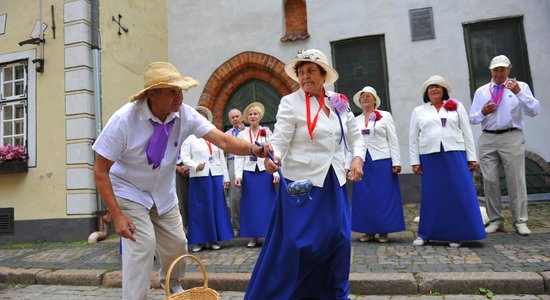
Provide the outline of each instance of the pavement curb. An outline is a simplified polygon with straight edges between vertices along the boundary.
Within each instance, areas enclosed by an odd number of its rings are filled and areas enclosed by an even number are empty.
[[[480,287],[484,287],[498,294],[541,294],[550,293],[550,271],[539,273],[531,272],[470,272],[396,273],[350,273],[350,289],[353,294],[376,295],[403,295],[426,294],[433,292],[448,294],[477,294]],[[68,269],[58,270],[36,269],[14,269],[0,266],[0,283],[40,284],[49,285],[67,285],[90,286],[121,287],[122,283],[121,271],[108,272],[104,270],[84,269]],[[209,287],[219,291],[230,291],[245,292],[252,273],[209,273],[207,277]],[[185,288],[203,286],[203,280],[202,273],[188,271],[182,283]],[[151,281],[151,288],[159,288],[158,272],[154,272]]]

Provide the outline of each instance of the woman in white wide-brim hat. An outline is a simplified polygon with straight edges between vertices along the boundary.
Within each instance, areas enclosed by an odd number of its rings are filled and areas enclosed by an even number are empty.
[[[353,183],[352,204],[352,231],[366,233],[360,238],[360,242],[374,241],[377,233],[379,242],[384,243],[388,241],[388,233],[397,232],[406,230],[398,175],[401,171],[400,152],[397,136],[392,116],[389,112],[376,109],[380,106],[381,101],[375,89],[370,86],[366,86],[355,94],[353,98],[354,103],[364,111],[355,118],[367,148],[365,162],[363,166],[363,179],[359,182]]]
[[[345,96],[326,90],[326,86],[331,85],[337,80],[338,74],[329,64],[325,55],[317,49],[301,50],[284,68],[287,75],[299,83],[301,89],[283,97],[280,102],[274,132],[271,141],[277,163],[282,158],[282,171],[287,183],[308,179],[312,182],[313,188],[309,196],[291,196],[280,186],[268,232],[244,299],[300,299],[305,298],[328,299],[347,299],[349,294],[349,284],[351,236],[349,202],[346,191],[343,187],[346,182],[345,161],[346,147],[354,153],[349,178],[356,181],[361,178],[365,147],[358,128]],[[266,168],[272,173],[278,168],[271,159],[266,159]]]
[[[224,189],[228,189],[230,182],[224,151],[208,141],[192,135],[183,142],[181,150],[181,162],[189,168],[189,182],[188,217],[188,242],[195,245],[191,250],[196,253],[206,247],[210,247],[214,250],[219,250],[221,241],[229,240],[234,237],[228,209],[225,200]],[[213,118],[211,111],[202,105],[194,108],[211,123]]]
[[[451,247],[460,247],[462,241],[482,240],[486,237],[480,211],[476,193],[471,174],[478,166],[473,137],[467,113],[462,103],[454,99],[450,99],[451,86],[443,77],[435,75],[424,82],[421,89],[424,103],[413,110],[410,121],[409,134],[409,153],[413,172],[421,177],[421,198],[420,221],[418,232],[418,238],[412,244],[416,246],[422,246],[430,240],[447,241]]]
[[[250,238],[246,246],[250,248],[255,247],[258,243],[260,238],[264,238],[267,233],[271,214],[276,197],[276,190],[274,184],[279,183],[279,176],[277,173],[271,174],[265,170],[264,159],[251,156],[235,156],[235,185],[241,188],[240,221],[240,236]],[[260,122],[264,115],[265,109],[263,105],[259,102],[252,102],[243,110],[243,120],[250,125],[238,134],[239,138],[243,139],[251,143],[258,141],[263,142],[268,142],[272,134],[270,128],[261,126]]]

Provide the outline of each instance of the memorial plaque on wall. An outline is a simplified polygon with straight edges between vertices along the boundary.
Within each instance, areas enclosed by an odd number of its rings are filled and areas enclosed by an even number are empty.
[[[418,41],[430,39],[435,39],[435,32],[433,20],[433,15],[431,6],[426,8],[415,9],[409,10],[409,14],[411,30],[412,41]]]

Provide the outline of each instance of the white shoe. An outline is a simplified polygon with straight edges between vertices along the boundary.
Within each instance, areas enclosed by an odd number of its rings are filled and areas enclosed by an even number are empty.
[[[254,238],[250,240],[249,241],[247,245],[248,248],[251,248],[256,247],[258,240],[257,238]]]
[[[213,250],[217,250],[221,249],[221,246],[219,244],[215,243],[211,245],[211,247]]]
[[[388,238],[388,234],[380,234],[379,233],[378,242],[383,243],[387,243],[389,239]]]
[[[486,228],[485,226],[485,232],[488,234],[494,233],[498,231],[503,231],[503,224],[500,224],[495,222],[491,222]]]
[[[449,246],[452,248],[457,248],[461,247],[461,243],[453,242],[449,242]]]
[[[523,236],[526,236],[531,234],[531,232],[525,223],[516,223],[515,222],[514,227],[518,233],[519,234]]]
[[[366,234],[360,238],[359,241],[362,242],[369,242],[374,240],[375,239],[375,235],[367,234]]]
[[[185,292],[184,291],[184,289],[182,287],[180,282],[176,279],[170,279],[170,288],[169,290],[171,295],[172,295]],[[165,290],[164,280],[160,282],[160,287],[164,290]]]
[[[192,252],[198,252],[202,250],[205,246],[204,244],[197,244],[199,245],[195,245],[192,250]]]
[[[412,245],[415,246],[423,246],[426,242],[427,241],[420,237],[418,237],[413,241]]]

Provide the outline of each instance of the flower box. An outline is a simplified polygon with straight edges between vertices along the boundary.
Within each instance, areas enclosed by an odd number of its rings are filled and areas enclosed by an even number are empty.
[[[5,161],[1,163],[0,164],[0,174],[13,173],[24,172],[28,172],[28,163],[25,159],[25,161],[14,160],[16,161]]]

